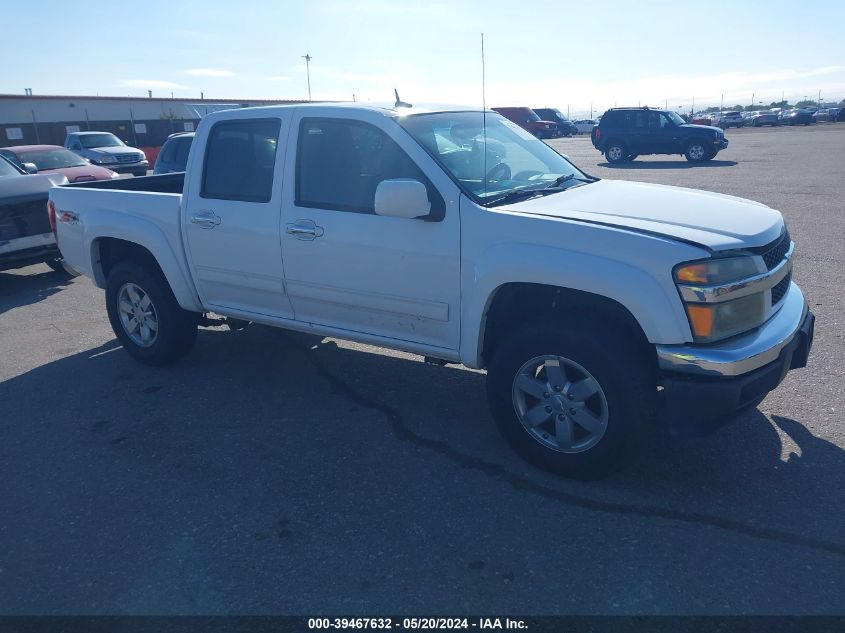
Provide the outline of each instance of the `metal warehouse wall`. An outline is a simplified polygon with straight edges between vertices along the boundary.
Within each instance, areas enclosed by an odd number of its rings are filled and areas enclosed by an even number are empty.
[[[304,101],[219,100],[99,97],[0,95],[0,147],[38,143],[62,145],[68,131],[86,131],[90,130],[112,132],[128,144],[138,147],[160,146],[170,133],[194,130],[201,117],[211,111],[231,108],[278,104],[302,103]]]

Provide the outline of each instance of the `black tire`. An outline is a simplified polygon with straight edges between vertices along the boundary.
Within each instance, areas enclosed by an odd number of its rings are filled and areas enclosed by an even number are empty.
[[[608,162],[612,164],[619,164],[627,161],[629,154],[624,144],[620,141],[610,141],[605,147],[605,157]]]
[[[629,162],[630,161],[634,161],[637,157],[638,159],[639,154],[630,154],[628,157]]]
[[[490,409],[501,434],[518,454],[536,467],[568,477],[580,479],[594,479],[606,476],[628,464],[639,452],[646,429],[650,421],[656,418],[656,388],[653,375],[642,355],[636,352],[629,341],[615,329],[595,319],[573,318],[543,319],[524,325],[507,338],[496,351],[489,367],[487,379],[487,396]],[[513,392],[516,376],[527,361],[546,355],[559,356],[576,363],[588,371],[599,384],[606,400],[607,422],[604,433],[596,444],[580,452],[562,452],[547,446],[524,427],[517,413]]]
[[[135,177],[139,177],[146,176],[147,174],[146,170],[142,171],[137,171],[133,172],[133,176]]]
[[[136,360],[146,365],[161,366],[170,364],[189,352],[196,340],[198,324],[200,315],[183,309],[179,306],[168,283],[160,272],[133,260],[125,260],[116,265],[108,276],[106,291],[106,303],[109,320],[116,336],[126,351]],[[143,290],[150,298],[157,321],[158,327],[155,337],[151,345],[143,347],[132,340],[121,322],[118,307],[118,298],[122,287],[129,282]]]
[[[541,130],[535,130],[533,133],[536,138],[541,139],[541,140],[545,138],[545,133]]]
[[[697,139],[692,139],[687,145],[685,149],[684,154],[687,160],[692,163],[700,163],[710,159],[713,156],[705,141]]]

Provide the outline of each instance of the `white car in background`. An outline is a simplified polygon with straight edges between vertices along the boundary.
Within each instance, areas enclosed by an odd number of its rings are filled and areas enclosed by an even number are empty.
[[[586,133],[588,134],[591,133],[593,127],[598,124],[598,120],[594,119],[583,119],[581,120],[577,120],[573,122],[579,134]]]
[[[719,119],[718,126],[724,129],[732,127],[743,127],[745,122],[741,112],[739,111],[724,111]]]

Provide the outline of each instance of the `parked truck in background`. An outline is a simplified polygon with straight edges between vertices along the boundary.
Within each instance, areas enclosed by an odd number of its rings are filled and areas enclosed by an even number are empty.
[[[497,107],[492,109],[509,120],[515,123],[539,139],[552,138],[560,135],[560,129],[558,123],[552,120],[544,120],[535,112],[531,108],[525,107]]]
[[[86,131],[69,133],[65,140],[64,147],[89,160],[92,164],[101,166],[119,174],[130,173],[136,176],[145,176],[149,168],[149,164],[143,151],[129,146],[113,134],[105,132]]]
[[[50,211],[57,216],[58,242],[68,263],[105,290],[106,309],[116,336],[130,355],[148,365],[170,364],[191,349],[204,313],[383,346],[487,371],[487,403],[502,434],[520,455],[539,467],[577,478],[604,476],[636,455],[646,438],[666,428],[682,433],[725,421],[744,408],[753,407],[793,369],[807,364],[815,320],[799,287],[791,280],[793,245],[780,213],[759,203],[709,192],[591,177],[517,125],[493,112],[315,104],[222,111],[205,116],[198,128],[185,173],[57,187],[50,191]]]

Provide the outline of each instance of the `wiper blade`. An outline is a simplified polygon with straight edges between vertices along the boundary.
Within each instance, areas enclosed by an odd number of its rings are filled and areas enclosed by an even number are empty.
[[[543,188],[531,188],[529,189],[516,189],[508,192],[499,197],[487,202],[487,206],[493,206],[501,203],[513,201],[517,199],[526,199],[542,195]]]
[[[574,173],[560,176],[547,186],[545,189],[550,189],[559,187],[562,184],[571,180],[576,180],[580,182],[588,183],[597,181],[598,178],[587,176],[583,178],[577,177]]]

